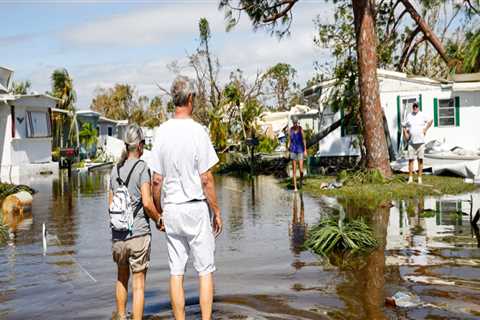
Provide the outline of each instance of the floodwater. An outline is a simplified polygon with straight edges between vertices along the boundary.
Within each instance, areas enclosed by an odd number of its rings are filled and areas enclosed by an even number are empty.
[[[323,260],[302,248],[306,228],[316,223],[322,216],[344,210],[347,216],[360,215],[362,210],[341,207],[334,199],[317,199],[283,190],[273,177],[261,176],[250,182],[231,177],[216,177],[217,191],[224,218],[224,232],[217,242],[216,262],[217,266],[214,319],[472,319],[480,317],[480,265],[479,236],[470,227],[468,214],[480,206],[480,194],[438,199],[431,198],[395,202],[393,207],[386,206],[368,214],[368,219],[382,245],[367,256]],[[114,286],[116,270],[111,258],[111,245],[106,212],[106,192],[109,173],[100,173],[75,176],[69,181],[66,177],[34,179],[31,183],[38,192],[34,197],[32,217],[25,219],[8,244],[0,246],[0,319],[110,319],[114,308]],[[151,267],[147,275],[145,319],[171,319],[167,285],[168,271],[166,247],[163,235],[154,230]],[[188,319],[198,319],[199,315],[196,274],[190,265],[185,280]],[[421,304],[415,307],[403,308],[385,306],[385,299],[400,291],[417,295]],[[42,253],[42,223],[46,224],[48,232],[46,255]]]

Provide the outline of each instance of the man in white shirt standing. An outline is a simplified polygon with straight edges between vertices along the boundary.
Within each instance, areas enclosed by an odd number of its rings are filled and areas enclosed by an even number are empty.
[[[433,120],[430,119],[420,111],[417,103],[415,102],[412,106],[412,112],[408,114],[405,123],[403,124],[404,136],[408,142],[409,173],[409,177],[408,182],[409,184],[413,182],[413,166],[415,158],[417,158],[418,164],[418,183],[422,184],[423,163],[425,144],[425,137],[426,133],[432,124]]]
[[[213,300],[213,291],[214,285],[212,273],[215,269],[214,259],[215,239],[222,231],[222,220],[217,200],[211,168],[218,162],[218,158],[205,128],[191,118],[195,93],[193,82],[185,76],[178,76],[174,81],[171,88],[171,94],[175,108],[175,117],[161,125],[156,134],[150,165],[154,172],[152,189],[155,203],[160,212],[163,208],[163,217],[166,235],[170,272],[170,295],[174,317],[178,320],[185,320],[185,299],[183,285],[184,274],[189,256],[193,258],[193,264],[199,276],[201,313],[204,320],[211,319]],[[213,214],[213,227],[211,222],[209,208]]]

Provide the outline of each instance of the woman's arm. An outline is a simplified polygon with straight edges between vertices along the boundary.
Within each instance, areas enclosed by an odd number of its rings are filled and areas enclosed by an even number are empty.
[[[142,203],[146,214],[152,219],[154,220],[158,228],[159,224],[160,226],[161,214],[157,209],[154,204],[153,199],[151,193],[151,186],[149,182],[142,183],[141,190]]]
[[[286,135],[287,139],[287,143],[286,148],[287,146],[287,151],[289,151],[290,143],[291,135],[290,133],[291,129],[289,129],[288,131],[287,129]]]
[[[307,153],[307,148],[305,135],[302,127],[300,127],[301,132],[302,136],[302,140],[304,147],[304,154],[306,157]]]
[[[108,206],[109,208],[113,200],[113,193],[110,189],[109,191],[108,200]]]
[[[163,178],[159,173],[155,172],[153,173],[152,182],[152,193],[154,204],[159,212],[162,212],[161,203],[161,191],[163,182]]]

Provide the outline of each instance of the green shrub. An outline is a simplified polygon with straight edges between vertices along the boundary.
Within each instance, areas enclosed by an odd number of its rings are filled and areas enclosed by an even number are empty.
[[[421,212],[420,215],[421,218],[431,218],[436,216],[436,211],[432,210],[425,210]]]
[[[315,226],[309,231],[305,246],[309,249],[318,254],[326,256],[332,253],[344,252],[348,251],[353,252],[363,251],[377,246],[377,241],[370,227],[362,219],[346,220],[331,218],[326,218],[321,220],[319,224]]]
[[[85,167],[85,163],[83,160],[75,163],[73,163],[72,168],[77,169],[83,168]]]
[[[51,153],[52,159],[52,161],[57,162],[60,160],[60,148],[56,147],[58,148],[53,149]]]
[[[266,136],[262,136],[260,139],[258,147],[256,149],[257,152],[264,153],[272,153],[279,144],[278,139],[270,139],[270,138]]]

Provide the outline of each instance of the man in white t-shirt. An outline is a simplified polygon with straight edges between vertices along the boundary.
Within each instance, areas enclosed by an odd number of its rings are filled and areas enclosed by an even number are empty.
[[[408,183],[413,183],[413,165],[416,157],[418,161],[418,183],[422,185],[423,162],[424,156],[425,136],[433,121],[421,112],[417,103],[415,102],[412,106],[412,112],[408,114],[403,125],[404,136],[408,142],[409,173]]]
[[[175,108],[175,117],[162,124],[156,134],[150,162],[151,169],[154,173],[153,178],[153,195],[156,207],[163,212],[163,216],[167,242],[170,272],[170,293],[172,307],[175,319],[180,320],[185,319],[185,301],[183,285],[184,274],[189,256],[193,258],[193,264],[199,275],[200,289],[200,303],[202,319],[210,319],[212,314],[213,294],[213,282],[215,239],[222,231],[222,221],[219,207],[217,201],[211,168],[218,162],[218,158],[205,128],[191,118],[195,93],[193,82],[184,76],[178,76],[174,81],[171,88],[171,94]],[[213,214],[213,227],[211,223],[209,208]]]

